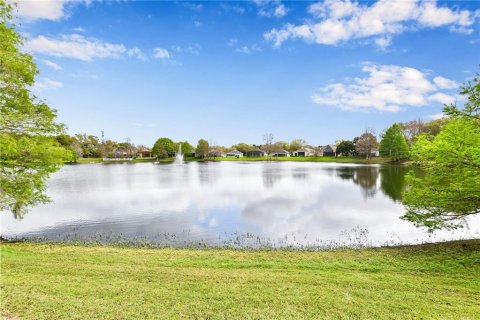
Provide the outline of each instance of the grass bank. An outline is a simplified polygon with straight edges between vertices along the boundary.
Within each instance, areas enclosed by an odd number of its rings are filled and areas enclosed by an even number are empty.
[[[363,158],[351,157],[279,157],[277,158],[271,158],[272,161],[308,162],[316,162],[339,163],[373,164],[389,163],[388,159],[377,157],[367,160]],[[193,158],[185,158],[185,161],[197,161],[201,162],[216,161],[268,161],[268,157],[243,157],[239,158],[229,157],[223,157],[219,158],[207,158],[203,159]],[[120,163],[124,162],[131,163],[154,162],[158,160],[151,158],[139,158],[131,160],[121,161],[105,161],[101,158],[81,158],[77,160],[77,164],[88,163]],[[172,158],[159,159],[159,162],[164,163],[171,163],[176,159]]]
[[[149,249],[19,243],[1,243],[1,308],[3,315],[28,319],[175,319],[181,318],[238,319],[368,319],[478,319],[480,308],[478,301],[480,294],[480,240],[403,247],[353,250],[340,250],[328,252],[278,251],[247,251],[220,249]]]

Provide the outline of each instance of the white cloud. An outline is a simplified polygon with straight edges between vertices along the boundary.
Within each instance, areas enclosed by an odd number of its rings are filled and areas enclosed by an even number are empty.
[[[242,46],[236,49],[235,51],[239,53],[248,54],[248,55],[254,52],[260,52],[261,50],[258,46],[258,45],[253,44],[255,45],[249,46]]]
[[[221,6],[221,8],[226,12],[233,12],[241,15],[245,13],[245,8],[238,5],[232,5],[223,3],[219,5]]]
[[[33,88],[36,91],[40,91],[50,89],[56,89],[61,88],[63,87],[63,83],[58,81],[47,78],[44,77],[37,81],[36,82]]]
[[[421,107],[426,105],[430,102],[448,103],[452,101],[453,97],[439,91],[440,87],[435,85],[435,80],[430,81],[424,73],[414,68],[391,65],[380,65],[366,64],[362,67],[362,71],[368,74],[365,78],[356,78],[346,83],[335,83],[329,84],[319,89],[311,98],[314,103],[327,106],[337,107],[343,110],[356,111],[362,111],[375,110],[391,112],[395,112],[407,107]]]
[[[443,89],[454,89],[459,87],[461,85],[457,82],[440,76],[438,76],[433,79],[433,80],[435,84],[438,88]]]
[[[189,2],[181,2],[181,4],[186,8],[195,11],[201,11],[203,9],[203,5],[201,4]]]
[[[91,0],[8,0],[5,2],[12,4],[16,3],[16,9],[15,11],[18,17],[30,20],[43,19],[56,21],[61,19],[66,16],[66,7],[69,5],[84,3],[87,5],[90,4]]]
[[[74,31],[79,32],[83,32],[87,31],[83,28],[81,27],[77,27],[72,30]]]
[[[154,51],[154,58],[159,59],[165,60],[169,60],[171,57],[171,55],[167,49],[163,48],[155,48]]]
[[[64,6],[67,1],[63,1],[59,0],[55,1],[46,1],[24,0],[7,0],[7,3],[17,3],[16,7],[18,16],[24,18],[31,20],[39,19],[58,20],[62,18],[65,14],[64,10]]]
[[[31,52],[44,54],[59,57],[64,57],[77,59],[89,62],[97,58],[118,58],[127,51],[123,44],[113,44],[95,39],[88,39],[81,35],[75,34],[69,35],[62,35],[60,39],[46,38],[48,37],[42,35],[32,39],[27,40],[25,44],[26,49]]]
[[[449,25],[451,30],[457,32],[470,33],[478,13],[467,10],[454,10],[445,6],[439,7],[435,1],[421,2],[414,0],[380,0],[372,4],[355,2],[348,0],[337,1],[333,0],[327,0],[309,6],[308,11],[314,18],[300,25],[286,24],[282,29],[273,29],[263,34],[266,40],[273,42],[274,46],[279,47],[285,40],[298,38],[308,42],[329,45],[334,45],[354,39],[373,38],[376,44],[385,49],[391,42],[391,37],[410,29],[439,27]]]
[[[202,26],[202,23],[200,21],[196,20],[194,20],[193,23],[196,28],[197,26],[197,28]]]
[[[450,104],[455,102],[455,97],[449,95],[444,93],[438,92],[434,94],[433,94],[428,97],[428,100],[431,101],[438,102],[442,104]]]
[[[261,16],[268,17],[275,17],[279,18],[283,17],[288,13],[288,9],[282,4],[280,0],[254,0],[254,1],[257,5],[259,8],[258,14]]]
[[[238,39],[236,38],[231,38],[227,43],[228,46],[231,47],[235,46],[238,42]]]
[[[375,39],[375,43],[380,49],[385,50],[391,45],[392,41],[391,37],[390,36],[386,36],[384,37],[380,37]]]
[[[49,67],[56,71],[62,70],[62,67],[56,63],[53,62],[49,60],[45,59],[44,61],[43,59],[44,64]]]
[[[444,118],[446,116],[442,113],[438,113],[440,114],[433,114],[426,116],[429,118],[433,120],[436,120]]]
[[[186,46],[181,46],[175,45],[170,47],[172,51],[179,53],[186,53],[195,55],[199,55],[200,54],[201,46],[197,43],[193,43],[195,44],[190,44]]]
[[[127,55],[131,57],[135,57],[142,61],[148,61],[148,59],[146,55],[137,47],[133,48],[132,48],[127,51]]]

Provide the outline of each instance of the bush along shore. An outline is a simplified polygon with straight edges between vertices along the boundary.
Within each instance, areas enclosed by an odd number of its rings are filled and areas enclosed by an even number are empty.
[[[354,249],[341,249],[329,251],[199,249],[158,249],[20,242],[3,242],[1,246],[1,313],[7,319],[168,319],[172,318],[211,319],[308,319],[312,318],[333,319],[379,318],[384,319],[478,319],[480,308],[478,301],[480,294],[480,239],[441,243],[394,247]]]

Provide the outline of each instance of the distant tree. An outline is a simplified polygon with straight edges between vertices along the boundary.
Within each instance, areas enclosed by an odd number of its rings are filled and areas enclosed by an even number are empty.
[[[394,161],[398,161],[402,159],[406,159],[408,156],[408,146],[404,136],[402,133],[401,126],[395,123],[385,131],[386,132],[382,135],[382,139],[379,145],[379,152],[381,156],[389,158]]]
[[[303,139],[295,139],[291,141],[289,147],[289,151],[292,152],[298,150],[302,148],[306,145],[306,141]]]
[[[443,127],[450,121],[450,119],[446,117],[430,121],[425,123],[422,129],[422,133],[428,136],[433,137],[438,135]]]
[[[254,150],[255,148],[254,146],[246,143],[238,143],[238,144],[231,146],[235,149],[243,153],[245,153],[249,151]]]
[[[181,145],[182,153],[185,154],[190,154],[194,152],[194,148],[189,142],[185,141],[184,142],[180,142],[176,143],[175,150],[178,150],[179,145]]]
[[[337,145],[337,150],[336,148],[337,155],[341,155],[340,154],[344,156],[352,155],[355,151],[355,146],[353,142],[352,141],[344,140]]]
[[[78,141],[73,137],[67,134],[61,134],[56,137],[57,142],[63,147],[68,150],[72,151],[72,160],[76,162],[78,158],[80,158],[83,154],[82,150],[79,146]]]
[[[11,211],[17,217],[21,217],[26,213],[28,206],[44,203],[49,200],[45,192],[45,184],[50,174],[56,171],[63,165],[64,161],[71,160],[72,154],[58,143],[55,137],[64,133],[64,126],[56,122],[56,111],[52,109],[45,103],[37,99],[30,91],[35,82],[35,76],[38,72],[32,56],[22,51],[24,47],[22,39],[12,23],[12,6],[0,0],[0,211]]]
[[[156,157],[161,158],[165,158],[174,154],[175,152],[175,145],[173,141],[171,139],[163,137],[164,138],[159,138],[155,143],[152,149],[152,154]]]
[[[425,123],[421,120],[419,119],[420,120],[415,120],[403,123],[399,123],[402,133],[404,136],[407,143],[410,144],[413,142],[418,135],[424,132]]]
[[[265,152],[266,152],[268,157],[270,158],[273,151],[273,144],[274,136],[272,133],[268,133],[264,135],[264,146]]]
[[[377,140],[375,136],[372,131],[367,129],[358,139],[355,144],[356,150],[359,154],[366,157],[366,159],[370,159],[372,152],[377,148],[378,144]]]
[[[198,142],[195,152],[197,157],[202,158],[204,158],[208,155],[210,147],[208,141],[204,139],[200,139]]]
[[[275,142],[273,146],[274,151],[281,150],[289,150],[289,144],[287,142],[283,141],[277,141],[279,142]]]

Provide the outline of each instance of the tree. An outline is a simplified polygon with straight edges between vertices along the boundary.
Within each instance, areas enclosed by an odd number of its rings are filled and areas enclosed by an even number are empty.
[[[173,141],[171,139],[163,137],[164,138],[159,138],[155,143],[152,149],[152,154],[158,158],[165,158],[170,156],[174,154],[175,152],[175,145]]]
[[[181,144],[181,149],[183,154],[190,154],[194,152],[194,148],[191,144],[186,141],[182,142],[180,142],[176,143],[175,150],[179,150],[178,149]]]
[[[336,148],[337,155],[341,155],[346,156],[353,154],[355,151],[355,146],[353,142],[352,141],[344,140],[337,145],[337,150]]]
[[[468,101],[462,110],[454,105],[445,106],[444,111],[451,119],[433,139],[425,135],[420,135],[412,147],[411,153],[412,159],[418,163],[424,171],[424,175],[411,174],[407,177],[408,187],[402,199],[407,211],[403,218],[418,226],[425,227],[430,231],[443,228],[452,229],[463,226],[464,218],[471,215],[480,213],[480,121],[479,117],[480,107],[480,83],[478,75],[472,81],[463,86],[460,93],[468,95]]]
[[[382,135],[382,139],[379,145],[379,151],[381,156],[389,158],[394,161],[398,161],[402,159],[406,159],[408,155],[408,146],[404,136],[402,133],[400,125],[395,123],[385,131],[386,132]]]
[[[425,123],[422,120],[418,119],[420,120],[415,120],[399,124],[403,135],[404,135],[406,142],[409,144],[413,143],[413,142],[418,135],[424,132]]]
[[[464,117],[474,120],[480,120],[480,75],[477,73],[472,80],[468,81],[460,88],[460,95],[467,96],[467,101],[462,109],[458,108],[455,103],[450,104],[445,106],[443,110],[444,114],[448,116],[453,118]]]
[[[38,72],[32,56],[21,51],[24,42],[11,24],[12,16],[12,6],[0,0],[0,151],[0,211],[5,210],[12,211],[16,217],[22,217],[29,206],[49,201],[45,191],[45,183],[50,174],[58,170],[64,162],[72,158],[72,154],[57,142],[55,137],[64,133],[64,126],[55,122],[56,112],[45,103],[39,100],[31,93],[30,88],[34,85],[35,76]]]
[[[355,146],[356,150],[360,155],[365,155],[366,159],[370,159],[372,152],[377,148],[378,144],[377,140],[375,136],[372,131],[367,129],[358,139],[356,142]]]
[[[273,151],[273,143],[274,137],[272,133],[268,133],[264,135],[264,144],[265,152],[266,152],[269,159],[271,158],[271,155]]]
[[[197,157],[201,158],[205,158],[208,155],[210,146],[209,145],[208,141],[204,139],[200,139],[198,142],[195,152]]]
[[[291,141],[289,147],[289,151],[292,152],[298,150],[302,148],[306,145],[306,141],[303,139],[295,139]]]
[[[238,144],[232,146],[232,147],[237,150],[243,153],[245,153],[247,152],[255,149],[254,146],[251,145],[246,143],[240,143]]]

